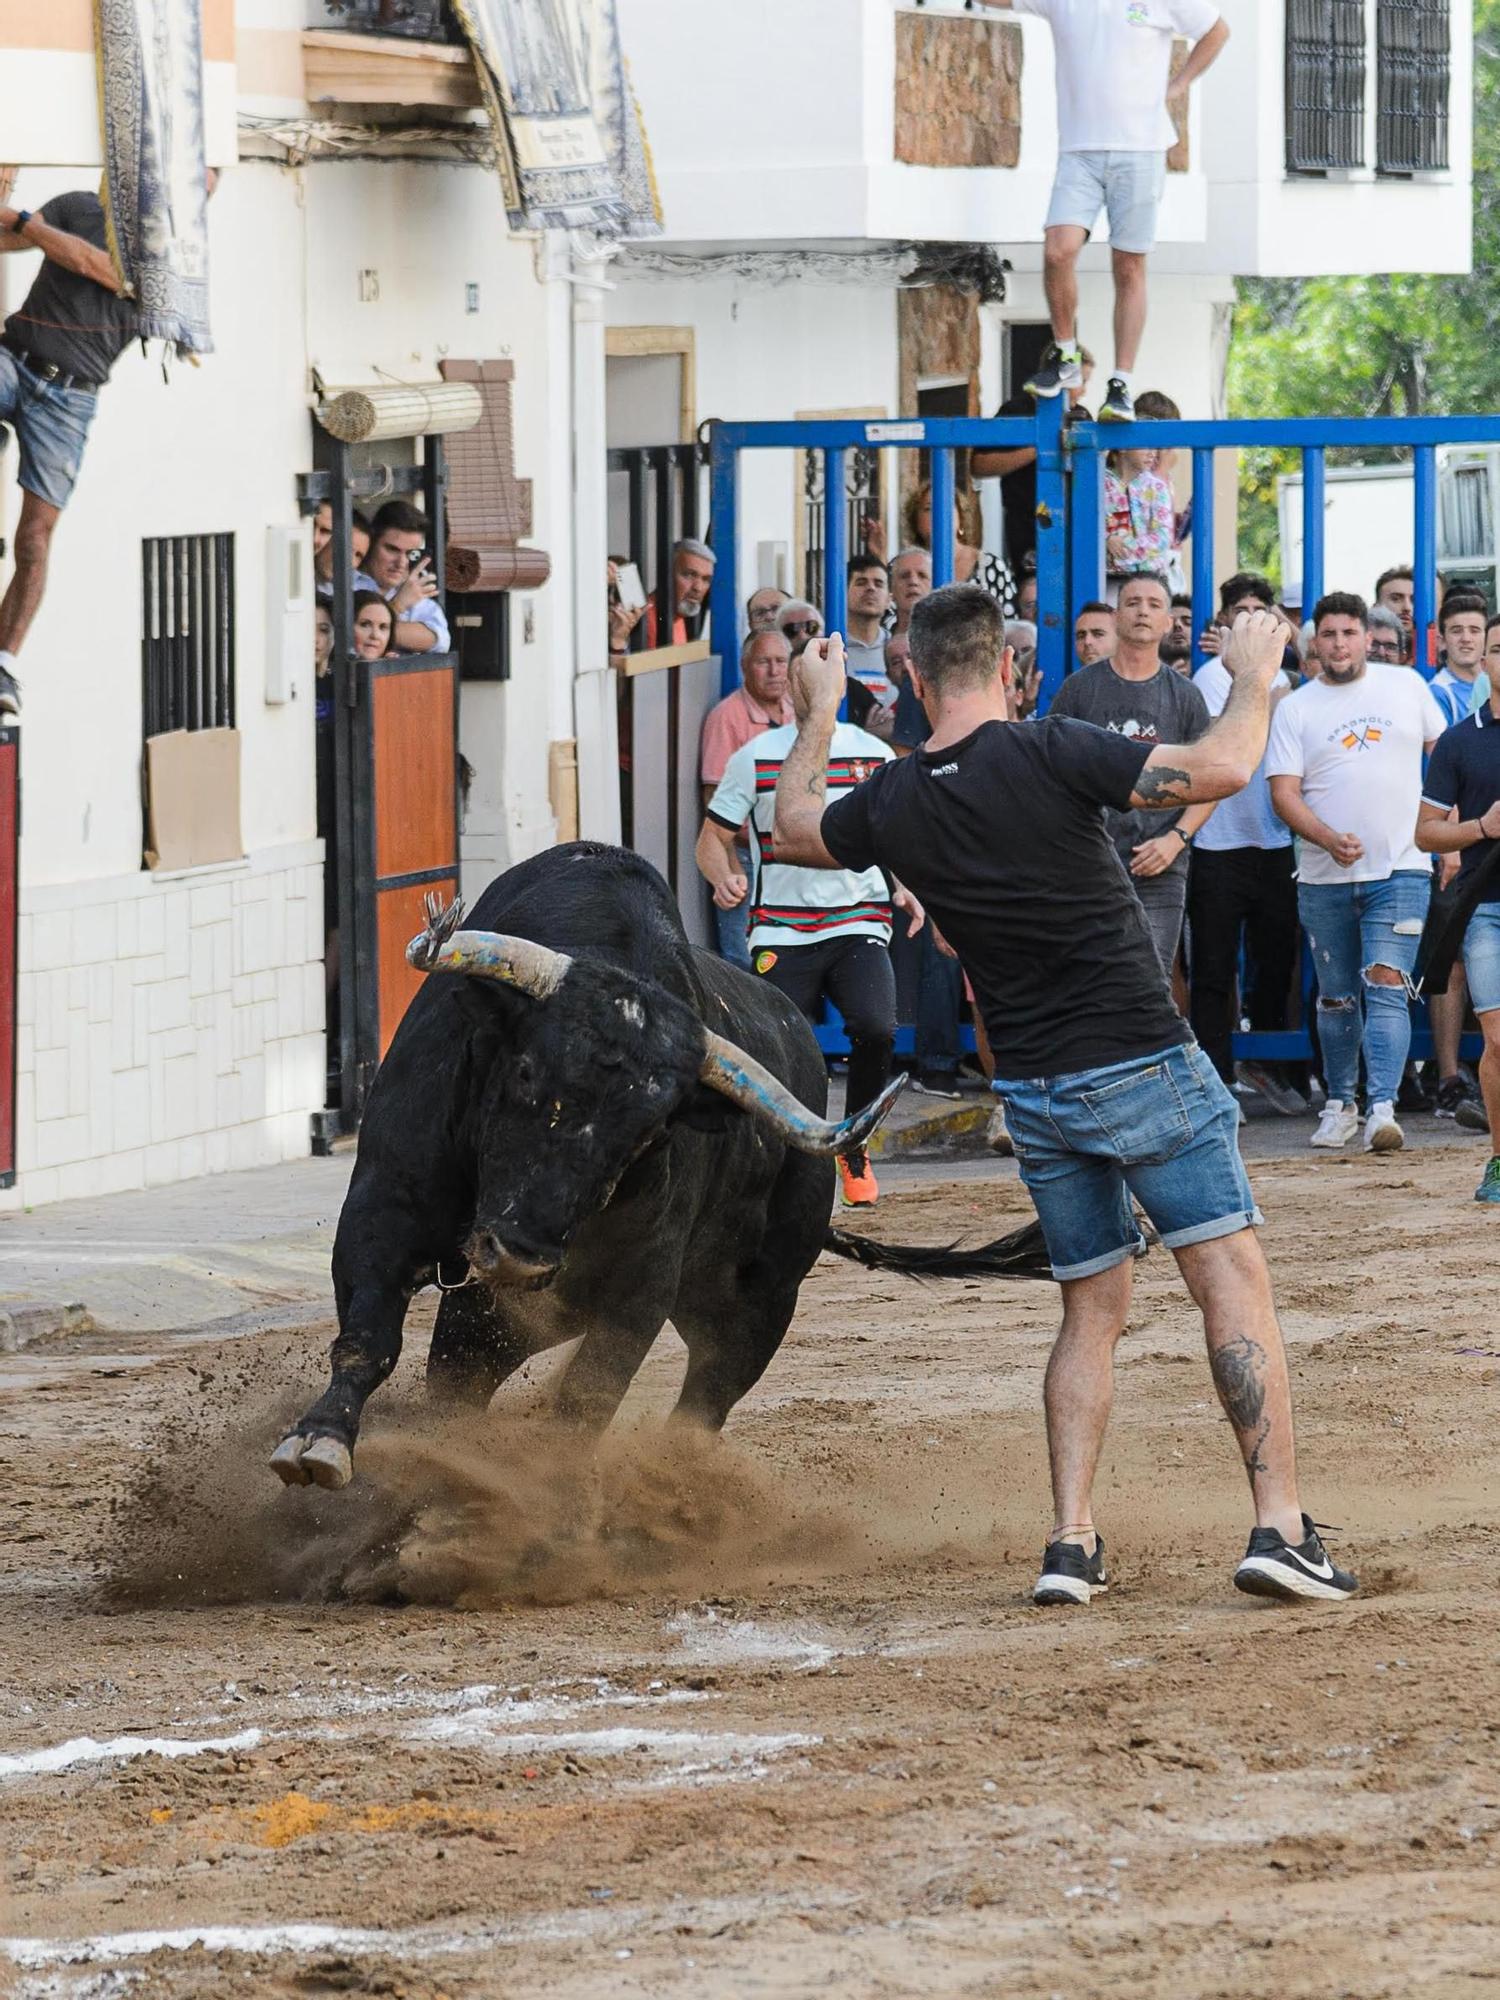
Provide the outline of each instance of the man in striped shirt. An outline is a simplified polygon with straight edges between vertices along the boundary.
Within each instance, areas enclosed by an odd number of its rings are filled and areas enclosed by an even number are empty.
[[[894,904],[907,912],[913,936],[926,919],[919,903],[878,869],[858,871],[791,866],[776,859],[773,834],[776,786],[783,761],[796,738],[796,725],[769,729],[732,753],[711,799],[696,850],[697,864],[713,890],[716,907],[728,910],[750,900],[750,955],[754,974],[772,982],[815,1023],[827,998],[842,1016],[850,1042],[845,1115],[852,1115],[879,1094],[889,1076],[896,1022],[896,991],[889,950]],[[833,733],[828,770],[829,798],[848,792],[894,756],[887,744],[851,723],[839,723]],[[863,1149],[837,1159],[844,1205],[872,1206],[879,1188]],[[743,874],[735,840],[744,826],[750,839],[750,877]]]

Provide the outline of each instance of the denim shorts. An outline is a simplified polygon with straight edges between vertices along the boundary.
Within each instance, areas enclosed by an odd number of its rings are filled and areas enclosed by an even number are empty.
[[[1038,1212],[1057,1280],[1088,1278],[1134,1256],[1144,1243],[1132,1211],[1132,1195],[1170,1250],[1239,1232],[1262,1222],[1238,1147],[1238,1107],[1201,1048],[1191,1043],[1123,1063],[1060,1076],[996,1082],[1022,1175]]]
[[[1166,156],[1164,151],[1064,151],[1060,154],[1044,227],[1075,225],[1091,234],[1102,210],[1108,214],[1111,246],[1119,251],[1144,254],[1153,247],[1166,173]]]
[[[80,470],[85,443],[98,400],[95,391],[59,387],[34,374],[7,348],[0,344],[0,422],[8,422],[15,431],[19,448],[18,482],[22,488],[60,510],[67,504]]]
[[[1463,944],[1463,960],[1468,983],[1471,1004],[1476,1014],[1500,1008],[1500,902],[1483,902],[1476,907],[1469,920]]]

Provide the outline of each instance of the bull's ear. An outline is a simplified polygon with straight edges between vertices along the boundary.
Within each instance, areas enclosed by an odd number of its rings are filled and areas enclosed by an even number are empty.
[[[730,1130],[735,1121],[747,1115],[729,1099],[700,1083],[696,1085],[674,1114],[671,1122],[705,1134],[720,1135]]]

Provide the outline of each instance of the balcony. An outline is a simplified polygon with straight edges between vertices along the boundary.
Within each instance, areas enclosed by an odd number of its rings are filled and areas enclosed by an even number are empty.
[[[471,56],[448,0],[309,0],[309,25],[303,36],[307,99],[314,106],[372,106],[459,111],[479,109],[481,98]]]

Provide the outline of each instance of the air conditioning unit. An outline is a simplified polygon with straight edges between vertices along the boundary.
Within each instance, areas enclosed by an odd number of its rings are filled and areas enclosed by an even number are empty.
[[[264,699],[268,705],[281,705],[298,698],[299,690],[306,686],[313,672],[312,610],[314,599],[311,548],[306,525],[267,528],[266,573],[267,584]]]

